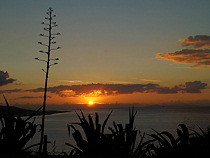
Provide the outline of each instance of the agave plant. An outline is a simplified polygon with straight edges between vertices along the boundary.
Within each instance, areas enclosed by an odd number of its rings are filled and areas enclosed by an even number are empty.
[[[110,156],[125,157],[136,156],[141,157],[145,157],[147,151],[145,147],[149,142],[144,143],[143,141],[144,135],[139,137],[141,138],[138,144],[136,142],[138,134],[138,130],[135,129],[134,125],[134,121],[136,114],[133,108],[131,111],[129,108],[129,123],[125,125],[124,129],[122,124],[117,124],[113,121],[113,128],[109,127],[110,133],[105,134],[104,131],[106,124],[112,112],[110,112],[103,123],[103,125],[99,124],[99,117],[97,113],[95,113],[95,125],[91,115],[88,115],[88,121],[81,110],[81,116],[77,113],[76,113],[81,123],[68,124],[68,130],[70,136],[70,129],[73,129],[73,137],[76,142],[77,146],[67,143],[65,144],[73,148],[70,154],[71,155],[95,156]],[[81,126],[85,135],[86,139],[84,138],[79,130],[75,128],[75,124]]]
[[[130,109],[129,107],[129,123],[125,124],[125,128],[124,129],[122,124],[116,124],[114,121],[113,124],[114,128],[109,127],[110,132],[111,130],[112,136],[112,144],[114,149],[115,155],[115,156],[126,157],[134,156],[137,157],[146,157],[147,148],[146,147],[150,142],[151,141],[143,142],[143,141],[145,133],[142,135],[140,133],[134,126],[134,122],[137,111],[134,112],[134,108]],[[138,133],[140,137],[140,140],[137,144],[137,139]]]
[[[182,128],[181,129],[177,129],[177,133],[178,137],[176,138],[170,133],[166,131],[164,131],[160,133],[153,129],[153,131],[157,134],[154,134],[148,135],[153,138],[153,144],[150,144],[150,148],[153,152],[153,155],[157,155],[154,157],[160,158],[158,157],[162,158],[171,157],[169,158],[181,157],[194,157],[193,152],[191,149],[191,144],[192,134],[189,134],[189,131],[185,124],[181,124],[177,125]]]
[[[10,154],[19,154],[25,152],[27,152],[25,151],[31,148],[29,147],[25,148],[26,145],[36,132],[37,125],[35,124],[34,123],[35,119],[31,122],[27,121],[33,116],[30,116],[24,120],[20,117],[14,117],[14,115],[13,115],[9,105],[5,97],[4,97],[7,107],[7,109],[8,113],[5,113],[2,109],[2,116],[0,119],[1,123],[0,140],[0,153]]]
[[[88,115],[88,121],[85,117],[82,111],[80,109],[81,115],[81,116],[76,112],[77,115],[80,121],[80,123],[75,123],[69,124],[67,125],[69,134],[70,136],[70,129],[73,129],[74,131],[72,134],[75,141],[77,145],[77,147],[69,143],[66,143],[66,146],[67,145],[73,148],[73,149],[70,154],[71,155],[79,155],[90,156],[107,155],[109,150],[107,149],[110,147],[109,144],[109,135],[104,134],[104,130],[107,122],[112,112],[110,112],[104,121],[102,125],[99,123],[99,117],[98,113],[95,113],[95,126],[91,115]],[[78,125],[82,128],[86,138],[84,138],[79,130],[75,128],[75,125]]]
[[[210,130],[209,126],[205,132],[199,125],[198,127],[200,131],[201,132],[198,132],[194,130],[191,130],[194,132],[194,136],[195,137],[191,138],[190,142],[191,144],[191,148],[194,152],[194,153],[200,157],[201,157],[201,155],[205,156],[206,155],[210,155]]]

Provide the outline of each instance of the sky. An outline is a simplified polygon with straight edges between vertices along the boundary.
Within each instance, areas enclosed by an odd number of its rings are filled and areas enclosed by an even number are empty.
[[[42,70],[46,68],[45,63],[35,60],[35,58],[46,59],[45,55],[38,51],[47,49],[37,43],[40,42],[47,43],[47,40],[39,35],[45,32],[41,23],[45,20],[47,9],[51,7],[56,15],[54,19],[58,25],[53,32],[62,34],[55,38],[56,43],[55,47],[59,46],[61,49],[52,52],[51,56],[54,58],[59,58],[58,64],[50,68],[48,87],[47,102],[48,105],[55,104],[85,104],[92,103],[93,105],[123,103],[155,104],[194,103],[198,104],[205,103],[210,103],[210,92],[209,88],[210,80],[210,23],[209,0],[175,0],[171,1],[165,0],[158,1],[152,0],[61,0],[47,0],[43,1],[39,0],[10,0],[6,1],[0,0],[0,32],[1,36],[0,43],[0,104],[4,104],[3,94],[5,95],[10,104],[16,106],[27,104],[32,106],[33,104],[42,105],[43,97],[45,74]]]

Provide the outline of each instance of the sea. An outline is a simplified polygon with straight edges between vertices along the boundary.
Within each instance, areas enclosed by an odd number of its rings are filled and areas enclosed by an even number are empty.
[[[200,132],[198,126],[202,128],[205,132],[210,124],[210,106],[146,106],[144,107],[134,107],[134,109],[137,113],[134,124],[137,130],[139,130],[141,134],[145,133],[150,134],[154,133],[153,129],[159,132],[168,131],[176,137],[176,129],[179,128],[178,124],[186,124],[189,129],[189,131],[194,130]],[[68,131],[67,124],[76,123],[80,122],[75,112],[81,115],[80,109],[74,109],[70,111],[63,113],[59,113],[46,116],[45,125],[45,133],[48,137],[48,139],[51,143],[48,144],[48,152],[55,154],[63,152],[69,154],[72,148],[71,148],[64,143],[76,145],[73,138],[71,134],[69,135]],[[99,113],[99,121],[102,125],[105,119],[111,111],[113,111],[108,121],[105,129],[105,133],[110,133],[107,127],[113,127],[113,120],[118,124],[122,124],[125,128],[125,124],[129,122],[129,110],[128,106],[123,108],[106,108],[94,109],[96,108],[83,109],[82,111],[87,118],[89,114],[95,119],[95,113]],[[27,144],[28,146],[39,142],[40,136],[40,132],[37,132],[33,139]],[[41,124],[41,118],[42,117],[38,116],[35,123],[37,124]],[[78,125],[74,126],[82,131]],[[84,139],[86,137],[83,135]],[[35,151],[38,147],[34,149]]]

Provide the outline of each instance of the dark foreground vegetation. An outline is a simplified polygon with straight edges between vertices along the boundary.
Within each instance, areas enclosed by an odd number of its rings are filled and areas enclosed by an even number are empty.
[[[99,116],[96,112],[95,115],[94,120],[90,114],[87,119],[81,110],[80,113],[76,113],[80,122],[76,123],[68,124],[67,128],[70,138],[72,135],[77,145],[73,145],[72,142],[66,142],[66,145],[72,149],[70,153],[63,153],[57,154],[47,153],[43,155],[38,154],[34,147],[39,146],[39,143],[26,147],[31,138],[33,137],[40,127],[34,123],[35,119],[34,114],[24,119],[14,116],[14,115],[5,97],[5,99],[7,106],[7,113],[3,112],[6,110],[1,109],[2,116],[0,119],[1,123],[0,138],[0,157],[6,157],[26,158],[30,157],[35,158],[40,157],[44,158],[51,157],[102,157],[127,157],[150,158],[192,158],[196,157],[203,158],[210,155],[210,132],[209,128],[205,131],[198,126],[199,130],[197,131],[188,129],[187,125],[179,124],[177,130],[177,135],[175,136],[166,131],[160,132],[153,129],[153,134],[142,133],[135,128],[134,121],[137,112],[133,108],[129,110],[129,119],[128,123],[124,125],[113,122],[112,127],[106,127],[106,124],[112,112],[111,111],[101,125],[100,123]]]

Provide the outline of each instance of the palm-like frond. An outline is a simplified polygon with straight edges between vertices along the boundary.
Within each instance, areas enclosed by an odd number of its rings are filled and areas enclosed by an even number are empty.
[[[109,143],[108,138],[109,137],[104,134],[104,130],[107,122],[112,112],[113,111],[110,112],[104,121],[102,127],[101,124],[99,122],[99,116],[96,112],[95,115],[95,121],[93,121],[93,119],[91,115],[88,115],[88,119],[86,119],[82,111],[80,110],[81,115],[79,115],[76,111],[76,115],[78,116],[80,122],[78,123],[67,124],[68,128],[69,136],[70,134],[71,127],[74,131],[72,134],[75,141],[77,145],[77,147],[69,143],[67,143],[65,144],[73,148],[74,152],[70,153],[76,155],[97,155],[101,153],[106,154],[106,147],[108,146],[107,144]],[[83,128],[82,129],[85,135],[86,139],[82,137],[82,135],[80,131],[76,129],[75,125],[78,125]]]
[[[35,134],[36,132],[37,125],[35,124],[34,123],[35,119],[31,122],[24,120],[20,117],[14,117],[14,115],[13,115],[8,102],[5,96],[4,97],[6,104],[8,113],[6,114],[2,109],[2,116],[1,120],[2,128],[0,132],[0,153],[9,153],[7,154],[14,153],[20,153],[25,151],[24,147]],[[26,148],[29,149],[31,148]]]

